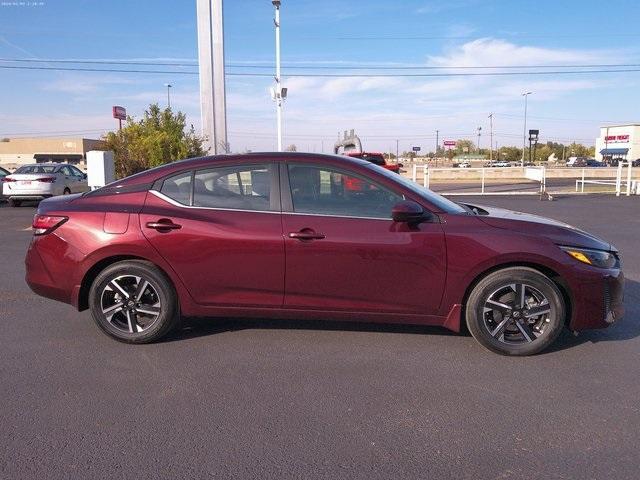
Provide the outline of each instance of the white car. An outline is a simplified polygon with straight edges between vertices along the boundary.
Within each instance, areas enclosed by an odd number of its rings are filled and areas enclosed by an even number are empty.
[[[39,200],[53,196],[60,195],[85,192],[89,189],[86,175],[76,167],[68,164],[47,163],[45,164],[34,164],[21,166],[13,173],[5,177],[2,183],[3,194],[8,200],[10,205],[15,207],[20,206],[21,202],[27,200]]]

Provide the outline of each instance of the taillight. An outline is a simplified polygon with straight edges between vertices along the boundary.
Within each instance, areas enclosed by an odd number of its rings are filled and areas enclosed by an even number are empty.
[[[10,183],[8,182],[16,182],[16,180],[8,176],[7,176],[5,177],[4,178],[4,182]]]
[[[42,235],[50,233],[61,225],[68,220],[68,217],[62,216],[52,216],[35,214],[32,225],[34,235]]]
[[[42,177],[35,180],[37,181],[45,183],[53,183],[56,181],[56,177]]]

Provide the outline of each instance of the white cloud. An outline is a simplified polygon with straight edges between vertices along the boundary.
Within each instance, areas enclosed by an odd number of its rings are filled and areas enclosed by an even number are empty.
[[[506,66],[575,64],[600,62],[605,61],[610,62],[614,61],[610,52],[591,50],[554,49],[529,46],[520,46],[503,40],[490,38],[480,38],[452,48],[445,55],[428,57],[428,63],[435,66],[453,67],[462,66],[476,67],[481,66]]]

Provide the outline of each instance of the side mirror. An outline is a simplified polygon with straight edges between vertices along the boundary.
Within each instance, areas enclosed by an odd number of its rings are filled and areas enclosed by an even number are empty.
[[[398,163],[398,167],[401,168],[405,167],[404,166],[402,163]]]
[[[392,218],[394,222],[402,223],[415,224],[419,223],[427,219],[428,216],[421,205],[413,201],[406,200],[398,203],[392,208]]]

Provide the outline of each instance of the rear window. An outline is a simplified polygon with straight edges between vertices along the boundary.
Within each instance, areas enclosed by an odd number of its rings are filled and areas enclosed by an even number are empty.
[[[53,165],[29,165],[23,166],[18,168],[14,173],[17,174],[48,174],[55,173],[57,166]]]

